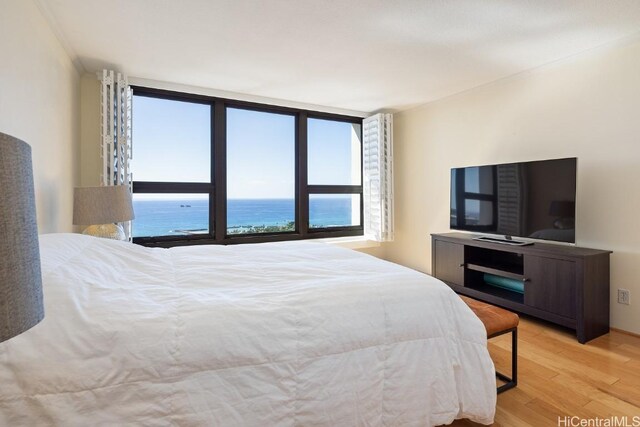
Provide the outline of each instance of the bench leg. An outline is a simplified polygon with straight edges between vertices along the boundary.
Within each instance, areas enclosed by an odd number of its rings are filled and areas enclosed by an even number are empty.
[[[496,376],[500,379],[506,382],[506,383],[496,388],[498,394],[515,387],[517,384],[517,328],[511,329],[512,339],[512,361],[511,378],[501,373],[496,371]]]

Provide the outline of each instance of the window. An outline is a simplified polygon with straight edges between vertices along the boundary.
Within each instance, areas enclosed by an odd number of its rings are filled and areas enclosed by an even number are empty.
[[[314,229],[332,229],[362,225],[362,184],[362,164],[361,123],[340,122],[324,119],[308,118],[308,160],[309,206],[309,228]]]
[[[295,116],[231,108],[227,108],[227,234],[246,234],[288,231],[295,231]]]
[[[355,226],[361,224],[361,194],[309,194],[309,227],[316,229]]]
[[[209,194],[148,194],[134,193],[133,201],[136,219],[133,225],[133,237],[139,237],[200,235],[209,233]]]
[[[132,165],[135,219],[132,226],[134,242],[152,246],[168,246],[198,243],[238,243],[342,236],[363,234],[362,219],[362,118],[336,115],[144,88],[134,86],[132,121]]]
[[[197,103],[138,96],[134,98],[135,106],[135,117],[133,118],[132,137],[136,144],[132,148],[132,166],[135,170],[135,181],[188,182],[211,183],[211,162],[210,155],[211,129],[210,123],[211,106]]]
[[[339,122],[323,119],[309,118],[308,123],[308,165],[309,185],[360,185],[362,177],[361,156],[361,124]]]

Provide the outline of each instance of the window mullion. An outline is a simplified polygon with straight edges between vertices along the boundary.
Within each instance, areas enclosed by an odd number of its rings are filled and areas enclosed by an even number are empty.
[[[296,144],[297,154],[296,171],[297,175],[296,188],[296,199],[297,207],[296,211],[297,225],[298,232],[303,238],[308,235],[309,221],[309,202],[307,156],[307,112],[300,112],[297,117],[297,127]]]
[[[212,170],[212,181],[214,185],[214,191],[215,199],[213,209],[210,209],[210,222],[214,222],[213,232],[215,241],[221,243],[225,240],[227,232],[227,221],[226,212],[227,198],[226,184],[227,180],[226,161],[226,106],[222,100],[216,100],[213,109],[213,116],[212,151],[213,155]]]
[[[363,185],[309,185],[308,188],[308,193],[315,194],[362,194]]]
[[[157,182],[137,181],[133,181],[133,193],[155,193],[159,194],[182,193],[207,193],[211,190],[211,185],[207,183],[176,182]]]
[[[215,148],[215,114],[216,110],[214,101],[210,103],[210,157],[211,155],[210,164],[210,180],[211,186],[209,194],[209,232],[210,238],[215,238],[216,231],[215,226],[215,209],[216,205],[215,194],[216,194],[215,187],[215,169],[216,171],[215,162],[216,157]]]

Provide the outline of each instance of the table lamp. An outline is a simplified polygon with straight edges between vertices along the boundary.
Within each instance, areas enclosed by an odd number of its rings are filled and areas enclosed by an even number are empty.
[[[0,132],[0,190],[2,195],[0,203],[0,342],[5,341],[33,327],[43,319],[44,312],[38,236],[36,217],[34,187],[31,154],[31,148],[26,142]]]
[[[89,226],[82,233],[88,235],[119,240],[126,240],[126,236],[121,226],[115,223],[131,220],[135,218],[132,203],[132,198],[128,186],[124,185],[117,185],[113,186],[89,187],[74,188],[74,201],[73,224]]]

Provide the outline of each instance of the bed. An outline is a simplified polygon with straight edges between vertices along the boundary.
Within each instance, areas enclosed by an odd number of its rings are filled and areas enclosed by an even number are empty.
[[[42,323],[25,333],[0,345],[0,425],[297,426],[418,426],[447,424],[460,417],[486,424],[492,423],[496,402],[494,367],[488,353],[484,327],[468,308],[445,284],[424,274],[347,249],[315,242],[290,242],[225,246],[198,246],[158,249],[75,234],[50,234],[40,238],[46,316]]]

